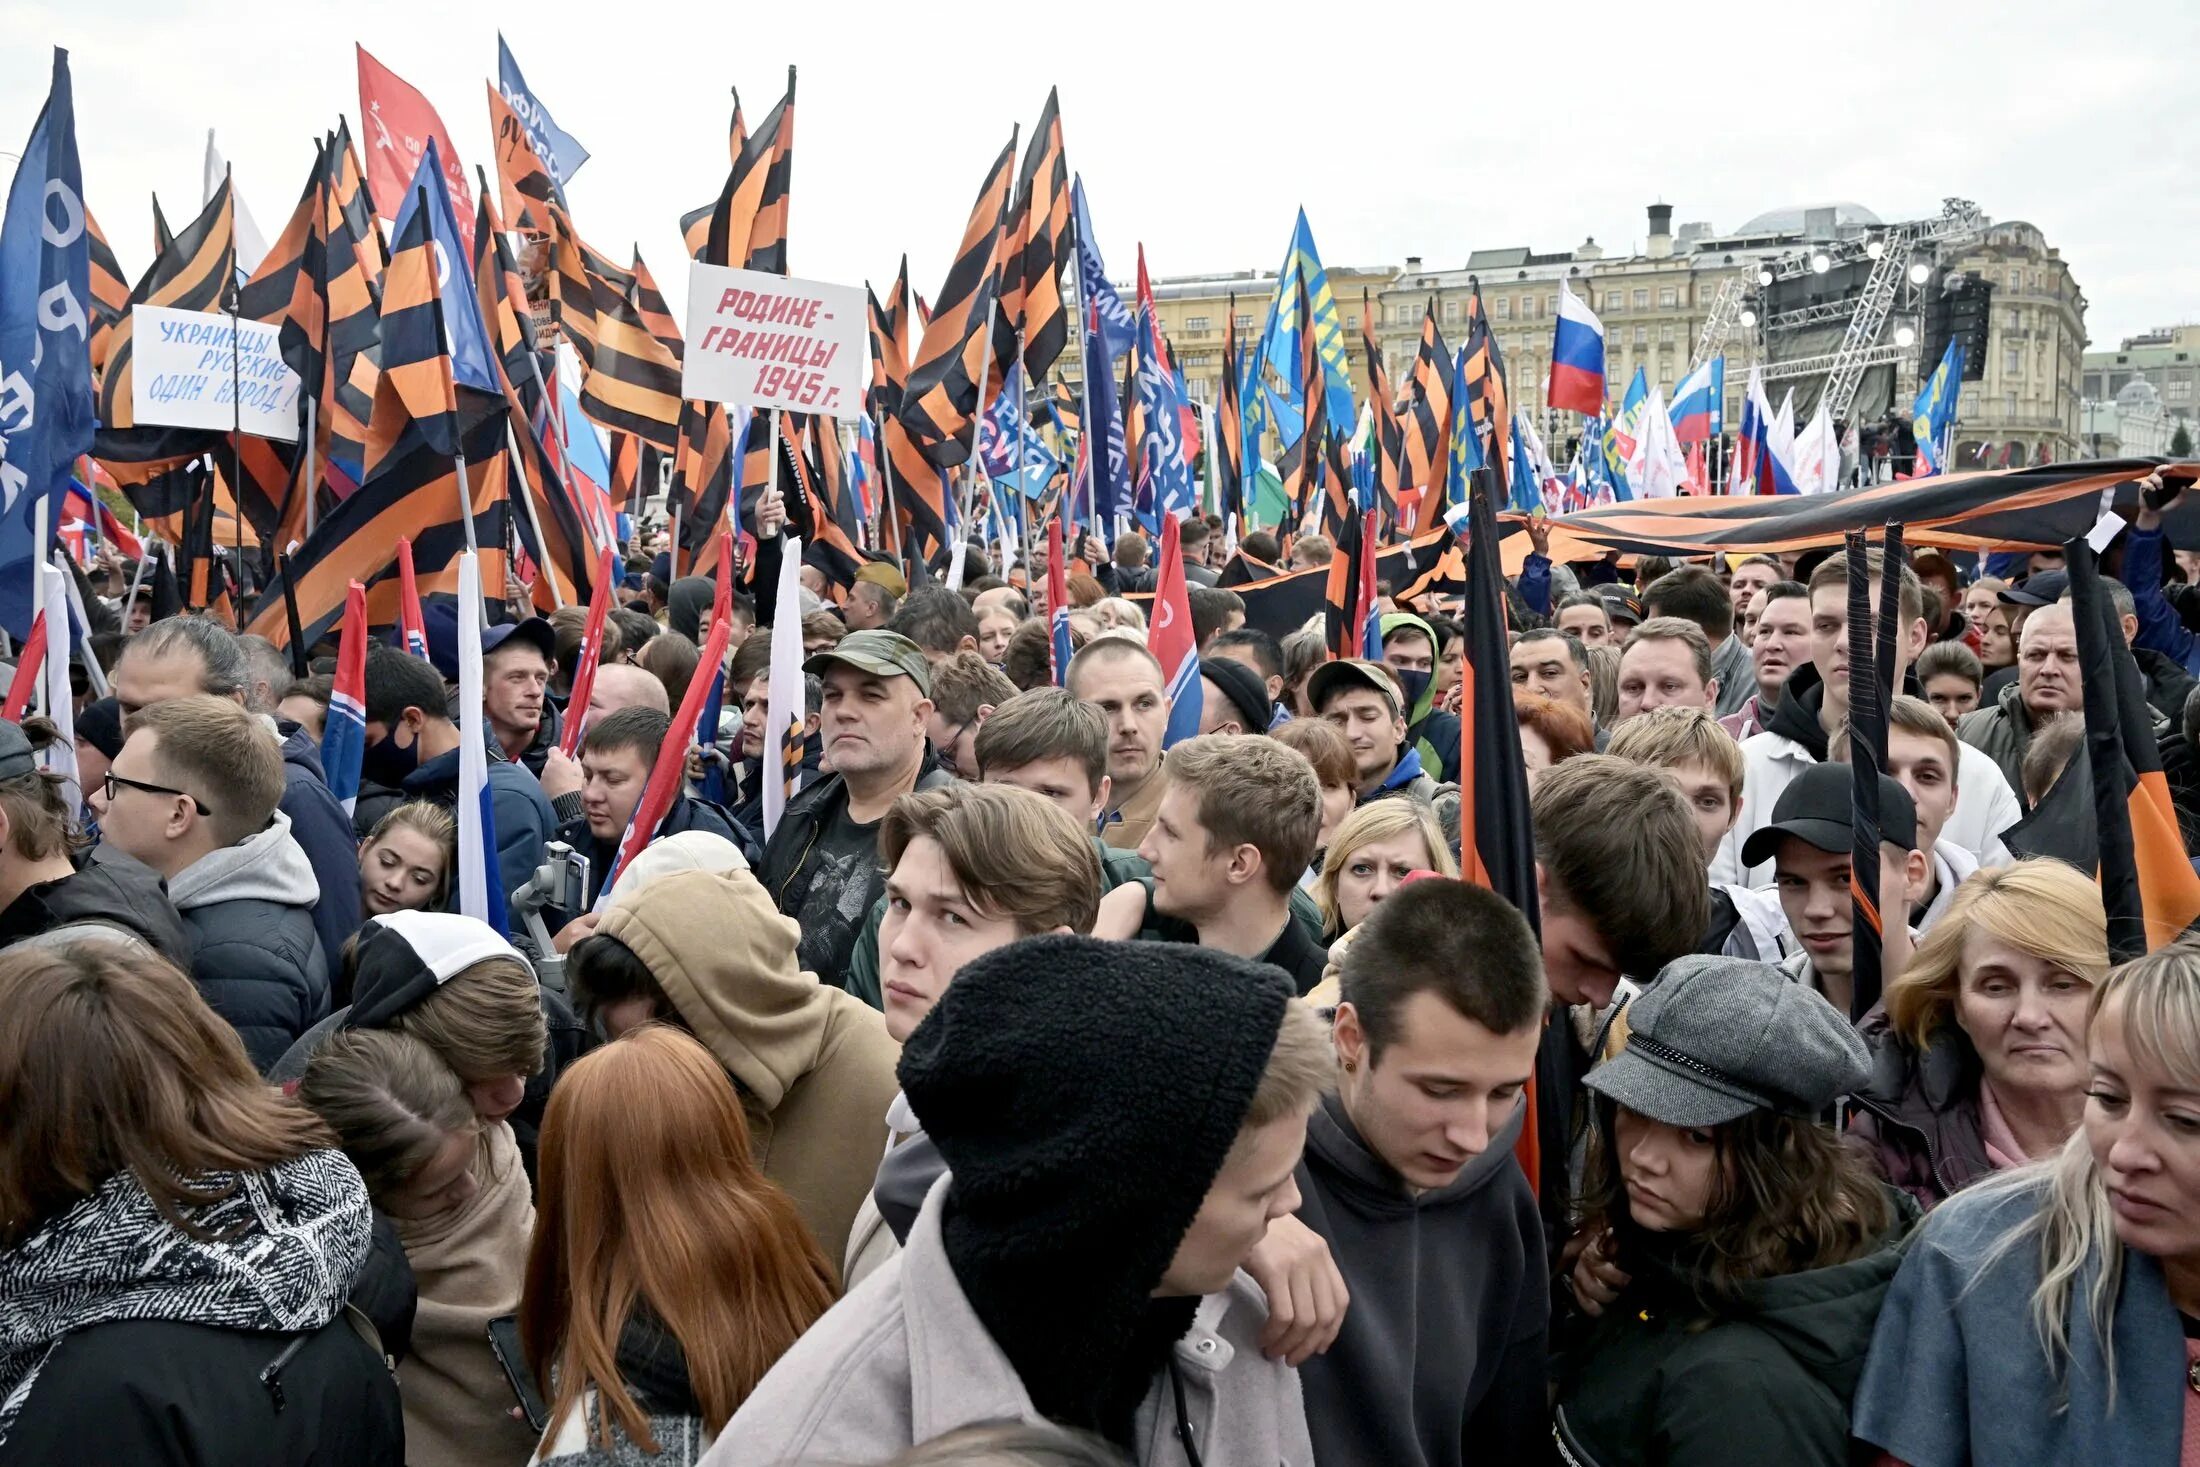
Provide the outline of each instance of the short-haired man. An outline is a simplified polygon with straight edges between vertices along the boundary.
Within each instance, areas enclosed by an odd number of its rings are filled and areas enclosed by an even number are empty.
[[[1555,1012],[1545,1031],[1537,1072],[1537,1135],[1546,1244],[1555,1250],[1573,1192],[1569,1181],[1581,1089],[1591,1058],[1563,1010],[1580,1004],[1599,1010],[1610,1005],[1623,977],[1649,981],[1672,959],[1695,951],[1711,919],[1699,830],[1677,783],[1669,774],[1607,755],[1584,754],[1544,771],[1531,794],[1543,967]]]
[[[1707,870],[1738,817],[1746,767],[1739,746],[1705,710],[1674,707],[1639,716],[1615,729],[1606,752],[1637,764],[1668,771],[1678,783],[1697,826]],[[1727,883],[1710,886],[1710,924],[1698,951],[1777,963],[1789,955],[1792,945],[1778,900],[1770,890]]]
[[[1139,642],[1117,638],[1101,638],[1075,653],[1067,671],[1066,686],[1074,696],[1097,707],[1108,723],[1109,804],[1103,815],[1102,840],[1117,849],[1137,850],[1150,829],[1169,777],[1161,749],[1169,712],[1166,683],[1158,659]]]
[[[1151,547],[1143,534],[1133,528],[1116,537],[1111,558],[1094,560],[1094,576],[1111,596],[1153,591],[1157,583],[1157,571],[1150,565]]]
[[[1553,628],[1537,628],[1522,632],[1512,646],[1510,656],[1511,678],[1515,691],[1535,693],[1576,710],[1591,727],[1595,727],[1590,673],[1583,644],[1572,634]]]
[[[1012,786],[959,784],[902,797],[881,826],[880,853],[887,872],[882,921],[875,934],[887,1030],[902,1044],[943,996],[963,966],[983,954],[1031,935],[1090,933],[1101,896],[1101,871],[1088,830],[1047,799]],[[850,1288],[890,1255],[914,1221],[923,1199],[946,1166],[899,1095],[886,1114],[889,1147],[873,1191],[874,1206],[859,1214],[841,1277]]]
[[[726,685],[729,699],[737,698],[741,716],[731,727],[722,719],[717,755],[728,764],[725,786],[728,808],[738,826],[761,835],[763,829],[764,733],[768,721],[771,630],[767,627],[737,648],[729,660]],[[823,683],[813,674],[804,674],[804,742],[795,791],[806,789],[819,778],[822,747],[819,732]]]
[[[1806,769],[1829,758],[1829,737],[1845,726],[1848,704],[1848,563],[1844,551],[1819,562],[1807,579],[1811,612],[1811,663],[1792,672],[1768,728],[1742,742],[1746,768],[1741,815],[1713,865],[1712,880],[1767,888],[1774,882],[1771,863],[1745,863],[1741,847],[1753,832],[1767,823],[1783,789]],[[1959,799],[1943,834],[1990,865],[2008,859],[1999,836],[2022,814],[2009,782],[1986,753],[1965,746],[1958,771]],[[1914,574],[1903,566],[1898,594],[1895,667],[1881,671],[1902,688],[1906,669],[1926,643],[1922,589]],[[1874,548],[1866,554],[1866,575],[1875,616],[1880,615],[1883,554]]]
[[[1460,1463],[1467,1442],[1478,1460],[1527,1461],[1541,1457],[1549,1429],[1544,1392],[1549,1304],[1543,1235],[1535,1197],[1514,1158],[1545,1018],[1546,992],[1533,933],[1517,909],[1488,890],[1456,881],[1420,880],[1401,887],[1355,930],[1343,958],[1333,1034],[1339,1065],[1336,1089],[1314,1114],[1298,1172],[1299,1220],[1326,1241],[1351,1298],[1334,1346],[1300,1364],[1316,1461],[1323,1464]]]
[[[1216,586],[1219,574],[1209,565],[1209,552],[1220,542],[1205,520],[1195,515],[1183,521],[1180,532],[1180,542],[1184,563],[1184,571],[1188,586]]]
[[[877,630],[885,628],[899,608],[895,594],[882,585],[859,575],[842,608],[842,616],[850,630]]]
[[[555,669],[555,634],[547,620],[537,617],[488,629],[482,634],[483,712],[491,736],[504,757],[539,777],[549,752],[557,747],[561,721],[547,696],[549,681]]]
[[[663,681],[643,667],[613,661],[598,668],[584,712],[585,721],[591,721],[626,708],[650,708],[670,716],[672,711],[668,691]]]
[[[936,585],[914,587],[888,622],[888,629],[912,641],[934,665],[955,653],[978,650],[978,618],[961,595]]]
[[[861,923],[883,888],[877,857],[877,826],[896,799],[914,789],[935,787],[952,779],[929,755],[927,734],[932,666],[916,643],[892,631],[853,632],[832,649],[808,657],[803,669],[821,678],[823,755],[833,771],[790,800],[757,871],[780,911],[799,923],[801,965],[831,986],[842,986]]]
[[[1952,905],[1956,888],[1980,867],[1976,855],[1941,836],[1959,798],[1960,742],[1946,720],[1924,700],[1897,694],[1888,706],[1886,773],[1911,796],[1915,820],[1915,846],[1926,858],[1923,880],[1910,909],[1910,924],[1921,937]],[[1847,739],[1836,740],[1837,761],[1847,762]]]
[[[1559,602],[1554,623],[1556,629],[1573,637],[1587,650],[1611,644],[1615,636],[1612,618],[1606,599],[1593,591],[1581,591],[1565,597]]]
[[[1786,578],[1778,558],[1764,554],[1749,555],[1735,564],[1727,587],[1732,605],[1738,613],[1749,604],[1751,598]]]
[[[1032,615],[1029,600],[1022,591],[1006,583],[984,588],[974,596],[971,603],[973,612],[982,617],[986,612],[998,608],[1006,611],[1017,623]]]
[[[1289,558],[1291,570],[1299,570],[1327,566],[1335,557],[1336,552],[1334,542],[1324,535],[1310,533],[1300,535],[1293,541]]]
[[[277,807],[283,791],[282,755],[256,719],[237,702],[210,694],[168,698],[138,711],[106,777],[100,819],[102,840],[161,876],[191,938],[191,976],[210,1006],[237,1029],[254,1063],[264,1070],[330,1009],[329,973],[313,923],[313,907],[321,894],[310,865]]]
[[[449,713],[441,678],[427,662],[378,643],[368,648],[365,675],[365,743],[361,761],[362,783],[354,814],[362,838],[388,810],[408,800],[424,800],[455,812],[459,796],[461,736]],[[486,771],[496,832],[498,873],[508,899],[531,879],[560,823],[580,814],[577,788],[568,811],[558,811],[536,778],[520,766],[492,756]]]
[[[902,1252],[808,1331],[754,1389],[703,1458],[704,1467],[771,1462],[877,1461],[940,1434],[983,1422],[1049,1423],[1090,1432],[1147,1461],[1187,1461],[1184,1445],[1209,1467],[1312,1462],[1297,1373],[1260,1350],[1265,1301],[1241,1267],[1275,1221],[1300,1205],[1294,1178],[1309,1115],[1334,1064],[1319,1022],[1271,969],[1185,946],[1041,935],[973,960],[904,1048],[898,1072],[910,1108],[950,1167],[927,1195]],[[1156,1077],[1193,1074],[1197,1085],[1156,1084]]]
[[[1736,599],[1714,573],[1700,566],[1682,566],[1652,583],[1643,594],[1650,619],[1676,617],[1694,623],[1703,633],[1710,647],[1710,678],[1718,683],[1716,715],[1723,716],[1739,712],[1753,694],[1750,651],[1734,633]]]
[[[1299,994],[1309,992],[1321,979],[1327,953],[1292,915],[1290,897],[1313,856],[1321,819],[1319,786],[1305,757],[1271,740],[1207,735],[1185,740],[1172,751],[1172,778],[1139,853],[1152,869],[1149,897],[1153,912],[1191,927],[1202,946],[1273,964],[1292,976]]]
[[[357,877],[357,845],[350,819],[326,787],[317,741],[274,717],[275,705],[255,709],[249,702],[250,665],[237,637],[205,617],[177,616],[158,621],[129,639],[114,669],[112,685],[125,730],[138,711],[170,698],[199,694],[227,698],[266,718],[263,727],[280,749],[283,778],[279,808],[290,823],[292,837],[305,853],[323,895],[313,911],[325,964],[333,971],[340,962],[343,945],[362,920]]]
[[[1401,794],[1432,802],[1441,786],[1427,771],[1419,753],[1408,741],[1402,693],[1392,673],[1383,664],[1358,660],[1332,660],[1317,667],[1307,681],[1306,696],[1312,712],[1337,726],[1352,750],[1359,777],[1360,802]]]
[[[1697,623],[1677,617],[1654,617],[1644,621],[1627,638],[1619,666],[1618,687],[1618,722],[1667,706],[1696,707],[1715,710],[1720,684],[1713,674],[1711,645]]]
[[[1842,1013],[1851,1014],[1854,984],[1852,864],[1854,779],[1850,770],[1830,762],[1808,768],[1782,791],[1770,823],[1750,835],[1743,856],[1750,865],[1769,864],[1776,870],[1776,887],[1800,950],[1783,965],[1790,975],[1822,995]],[[1903,787],[1883,774],[1880,778],[1880,900],[1883,911],[1906,913],[1924,885],[1929,861],[1918,847],[1914,807]],[[1884,941],[1907,948],[1906,929],[1890,926]]]
[[[613,713],[591,724],[581,742],[579,763],[583,772],[579,814],[559,827],[554,838],[589,858],[588,883],[579,909],[546,911],[544,921],[554,934],[592,908],[606,880],[613,877],[612,865],[665,744],[672,719],[651,708],[628,708]],[[758,851],[755,833],[739,825],[724,808],[683,792],[676,795],[653,839],[695,830],[723,837],[751,858]],[[561,949],[589,929],[585,924],[560,940]]]
[[[1215,636],[1242,628],[1245,624],[1246,612],[1242,596],[1234,590],[1216,586],[1194,585],[1188,588],[1187,599],[1196,650],[1203,654]]]
[[[1456,782],[1461,751],[1461,726],[1457,716],[1436,706],[1440,642],[1435,628],[1421,616],[1393,611],[1379,618],[1383,664],[1390,669],[1401,690],[1407,713],[1407,740],[1420,755],[1423,767],[1441,782]]]
[[[999,706],[1018,694],[1014,684],[975,652],[959,652],[935,662],[931,683],[932,710],[927,717],[928,738],[940,767],[956,779],[975,779],[978,766],[973,744],[984,721]]]
[[[1720,719],[1721,726],[1739,741],[1767,727],[1789,676],[1810,658],[1810,601],[1808,589],[1796,581],[1778,581],[1755,594],[1755,635],[1750,649],[1754,679],[1751,696],[1741,709]]]
[[[2073,610],[2067,601],[2035,609],[2026,619],[2018,643],[2018,679],[2015,687],[2005,687],[1994,703],[1964,716],[1957,728],[1963,742],[1984,752],[2012,785],[2021,785],[2023,757],[2036,725],[2055,714],[2082,709],[2082,678]]]
[[[1221,658],[1235,660],[1255,672],[1264,682],[1271,711],[1267,727],[1272,728],[1286,717],[1279,701],[1283,690],[1283,665],[1281,649],[1273,636],[1257,628],[1242,627],[1237,630],[1219,633],[1202,652],[1203,667],[1207,658]]]

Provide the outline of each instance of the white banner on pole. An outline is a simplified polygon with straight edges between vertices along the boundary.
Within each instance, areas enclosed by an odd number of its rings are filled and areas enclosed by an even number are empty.
[[[736,403],[752,409],[779,409],[851,419],[862,417],[867,320],[863,289],[696,263],[690,267],[682,394],[690,399]]]
[[[301,379],[280,357],[277,327],[223,315],[184,311],[141,304],[133,307],[133,410],[138,424],[242,431],[260,437],[290,441],[297,440]]]

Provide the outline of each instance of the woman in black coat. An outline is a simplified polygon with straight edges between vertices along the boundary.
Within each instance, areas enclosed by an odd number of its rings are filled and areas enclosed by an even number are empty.
[[[367,1317],[345,1305],[369,1253],[371,1222],[364,1182],[313,1115],[262,1083],[234,1030],[209,1011],[186,976],[155,956],[107,942],[0,953],[0,1110],[9,1131],[0,1151],[0,1465],[90,1462],[216,1467],[402,1467],[404,1447],[397,1391]]]

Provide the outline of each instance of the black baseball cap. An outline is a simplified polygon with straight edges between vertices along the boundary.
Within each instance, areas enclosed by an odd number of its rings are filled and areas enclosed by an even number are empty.
[[[2034,575],[2015,585],[2005,588],[1998,593],[1999,600],[2005,604],[2035,608],[2054,604],[2060,600],[2068,585],[2068,574],[2061,570],[2050,570]]]
[[[1744,865],[1754,867],[1772,859],[1782,838],[1792,836],[1828,853],[1844,853],[1853,850],[1853,770],[1845,764],[1823,763],[1813,765],[1788,784],[1775,803],[1772,823],[1752,833],[1741,848]],[[1907,851],[1916,849],[1915,809],[1909,793],[1893,778],[1879,775],[1881,839]]]

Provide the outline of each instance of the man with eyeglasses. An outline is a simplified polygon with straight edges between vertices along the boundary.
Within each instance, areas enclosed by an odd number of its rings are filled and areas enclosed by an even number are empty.
[[[310,864],[278,808],[284,789],[283,755],[245,708],[228,699],[203,694],[166,699],[138,711],[95,799],[104,843],[134,858],[161,876],[190,936],[191,975],[209,1006],[237,1029],[251,1058],[264,1070],[331,1009],[328,971],[312,918],[320,893]]]
[[[1018,689],[1006,676],[974,652],[958,652],[937,660],[933,667],[931,685],[932,712],[927,716],[927,736],[941,768],[958,779],[977,780],[975,745],[978,728],[993,709],[1016,695]]]

